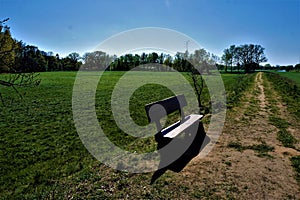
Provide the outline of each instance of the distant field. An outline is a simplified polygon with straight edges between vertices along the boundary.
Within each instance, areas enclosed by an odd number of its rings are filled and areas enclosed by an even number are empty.
[[[44,195],[49,196],[56,186],[63,178],[83,170],[87,167],[96,162],[82,144],[79,138],[74,125],[72,111],[72,91],[76,73],[74,72],[49,72],[40,74],[41,82],[40,86],[33,88],[21,88],[20,91],[24,96],[23,101],[13,90],[6,88],[0,88],[4,103],[0,103],[0,190],[0,197],[21,198],[40,198]],[[124,72],[107,72],[97,90],[96,101],[96,112],[103,129],[111,140],[123,148],[133,151],[152,151],[156,145],[152,137],[137,141],[134,137],[126,135],[118,128],[113,120],[110,105],[110,99],[113,88]],[[139,124],[147,124],[147,120],[144,109],[144,105],[149,102],[171,96],[173,93],[166,88],[153,84],[149,84],[140,88],[135,92],[130,101],[135,102],[130,107],[132,118]],[[246,75],[227,75],[222,75],[230,105],[233,106],[239,100],[236,96],[248,86],[244,84]],[[165,72],[154,72],[156,76],[163,78],[167,81],[172,81],[172,74]],[[207,90],[204,91],[204,104],[208,104],[208,97]],[[137,72],[134,76],[143,78],[143,72]],[[173,80],[175,85],[179,82]],[[188,77],[185,73],[184,76]]]
[[[279,72],[277,73],[284,77],[288,78],[294,81],[300,86],[300,72]]]

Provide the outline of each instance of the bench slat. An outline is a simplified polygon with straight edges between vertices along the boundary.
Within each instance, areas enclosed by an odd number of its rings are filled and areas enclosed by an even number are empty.
[[[190,115],[185,117],[183,121],[179,121],[162,130],[161,131],[161,135],[162,133],[163,137],[171,138],[175,138],[176,136],[182,132],[183,132],[192,125],[197,122],[202,118],[203,118],[203,115],[192,114]]]

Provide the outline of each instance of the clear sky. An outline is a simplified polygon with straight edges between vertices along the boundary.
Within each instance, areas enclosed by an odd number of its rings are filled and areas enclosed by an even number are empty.
[[[8,24],[11,28],[12,35],[17,39],[29,44],[38,46],[41,50],[53,52],[65,56],[72,52],[77,52],[81,54],[88,51],[92,51],[100,42],[111,36],[120,32],[135,28],[148,27],[159,27],[172,29],[184,33],[198,42],[202,47],[215,54],[221,56],[224,49],[233,44],[237,45],[250,43],[263,45],[266,55],[272,65],[283,65],[300,63],[300,0],[172,0],[77,0],[0,0],[0,19],[10,18]]]

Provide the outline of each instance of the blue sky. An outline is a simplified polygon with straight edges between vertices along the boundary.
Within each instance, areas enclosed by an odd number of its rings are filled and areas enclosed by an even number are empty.
[[[38,46],[41,50],[50,51],[65,56],[73,51],[82,54],[88,51],[92,51],[99,43],[111,36],[120,32],[135,28],[148,27],[161,27],[175,30],[185,34],[197,41],[202,47],[215,54],[221,56],[223,50],[233,44],[237,45],[250,43],[259,44],[266,48],[265,53],[272,65],[283,65],[300,63],[300,0],[196,0],[192,1],[184,0],[155,0],[149,1],[139,0],[84,0],[80,1],[72,0],[0,0],[0,19],[10,18],[9,24],[13,37],[26,43]]]

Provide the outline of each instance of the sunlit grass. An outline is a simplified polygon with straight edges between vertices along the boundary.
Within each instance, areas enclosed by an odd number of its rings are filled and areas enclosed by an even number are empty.
[[[67,188],[57,188],[57,184],[61,187],[61,181],[68,177],[81,172],[93,165],[97,162],[84,147],[79,137],[74,124],[72,110],[72,91],[75,78],[77,72],[48,72],[40,74],[41,82],[40,86],[33,88],[19,88],[20,93],[24,95],[22,100],[14,91],[7,88],[1,88],[1,93],[3,97],[3,102],[0,106],[0,167],[0,196],[10,198],[43,198],[39,195],[50,195],[51,191],[61,191]],[[153,137],[142,139],[138,139],[123,132],[118,128],[113,118],[110,106],[111,96],[114,86],[125,72],[107,72],[102,78],[97,90],[96,99],[96,110],[99,122],[104,131],[111,141],[122,148],[132,151],[145,152],[153,151],[156,147]],[[136,90],[130,100],[130,112],[131,116],[136,123],[140,125],[146,125],[148,122],[144,108],[144,104],[171,96],[174,93],[165,87],[154,84],[148,84]],[[245,75],[226,75],[223,76],[228,98],[231,106],[238,102],[238,98],[232,95],[240,94],[247,85],[242,83]],[[174,81],[174,85],[179,82],[172,80],[172,76],[166,72],[153,72],[157,76],[163,78],[167,81]],[[209,107],[209,96],[205,88],[203,96],[203,104]],[[146,76],[141,72],[136,72],[135,76]],[[183,73],[184,76],[189,80],[188,75]]]
[[[300,86],[300,72],[280,72],[282,73],[278,73],[279,75],[290,79],[294,81]]]

